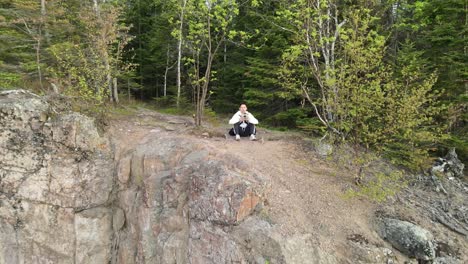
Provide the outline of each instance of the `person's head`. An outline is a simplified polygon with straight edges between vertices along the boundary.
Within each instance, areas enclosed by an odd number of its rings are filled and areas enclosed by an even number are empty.
[[[245,103],[241,103],[243,104],[240,104],[239,110],[241,113],[245,113],[247,111],[247,107]]]

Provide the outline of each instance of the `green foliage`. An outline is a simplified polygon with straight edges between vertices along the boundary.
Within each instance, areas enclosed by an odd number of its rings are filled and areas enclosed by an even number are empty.
[[[437,94],[432,88],[437,79],[435,73],[429,71],[426,63],[422,58],[422,53],[415,50],[411,43],[404,44],[399,52],[398,65],[392,66],[385,62],[386,48],[385,37],[375,30],[377,21],[370,9],[348,7],[342,18],[345,23],[338,33],[339,41],[334,43],[334,39],[324,39],[324,31],[319,35],[310,34],[310,32],[327,30],[313,24],[309,24],[308,31],[297,31],[297,44],[287,49],[283,56],[284,67],[281,73],[285,91],[302,91],[311,104],[315,104],[324,123],[342,138],[363,146],[384,152],[398,149],[400,156],[393,156],[396,163],[411,163],[413,168],[420,168],[427,158],[428,150],[434,146],[441,138],[443,127],[437,127],[433,119],[443,110],[443,106],[437,104]],[[312,14],[304,13],[303,7],[296,10],[292,7],[282,14],[286,17],[302,18],[305,22]],[[330,52],[334,52],[339,59],[331,60]],[[315,79],[315,85],[310,84],[309,78]],[[336,49],[329,48],[332,43],[336,44]],[[323,12],[322,8],[310,12]],[[309,58],[309,64],[302,63]],[[324,47],[318,50],[317,45]],[[315,57],[320,57],[324,62]]]
[[[37,69],[35,49],[37,42],[38,30],[41,24],[40,17],[39,1],[23,0],[6,1],[0,2],[0,61],[2,62],[0,65],[0,85],[4,88],[10,88],[22,86],[25,81],[37,78]]]
[[[292,128],[296,128],[297,126],[297,121],[306,118],[306,113],[301,109],[289,109],[289,110],[281,112],[278,113],[266,119],[265,121],[270,124],[276,126]]]
[[[86,47],[72,43],[65,42],[53,45],[49,48],[52,58],[56,61],[55,65],[50,68],[51,76],[58,81],[60,86],[65,87],[64,93],[73,96],[78,96],[88,100],[94,98],[98,101],[102,100],[105,94],[106,89],[97,89],[96,84],[103,88],[108,84],[105,75],[101,74],[105,71],[105,66],[100,63],[99,55],[93,50],[87,50]]]
[[[95,7],[91,1],[86,3],[76,0],[64,1],[54,0],[47,1],[15,0],[8,4],[1,2],[0,7],[0,20],[1,26],[0,49],[0,75],[4,76],[2,86],[17,86],[44,93],[52,90],[70,95],[83,97],[86,101],[92,98],[97,101],[102,101],[109,94],[113,77],[125,80],[127,75],[123,72],[131,72],[131,66],[122,62],[122,49],[129,40],[128,29],[121,21],[120,17],[122,10],[120,1],[100,2]]]
[[[390,173],[384,173],[380,172],[375,174],[370,181],[364,184],[355,190],[349,189],[345,194],[345,198],[364,197],[373,201],[378,202],[382,202],[386,201],[390,197],[396,195],[406,184],[403,178],[403,173],[400,171],[395,171]]]
[[[398,193],[407,184],[404,176],[405,170],[401,170],[387,161],[377,152],[364,148],[360,145],[340,142],[334,145],[333,150],[329,156],[329,161],[332,161],[339,170],[353,178],[355,184],[345,192],[344,197],[350,198],[363,197],[378,202],[382,202]]]
[[[155,106],[160,110],[165,113],[174,114],[191,115],[193,112],[193,105],[187,100],[183,98],[182,99],[179,103],[180,103],[178,108],[173,106],[177,105],[176,104],[177,99],[175,95],[170,96],[154,98],[153,98],[155,102]]]
[[[0,90],[6,90],[11,88],[18,87],[19,82],[21,78],[21,75],[17,73],[0,72]]]
[[[132,26],[128,33],[134,37],[126,47],[124,55],[126,61],[130,61],[136,64],[137,80],[140,86],[139,92],[143,97],[148,98],[162,96],[163,92],[164,76],[166,66],[167,56],[169,54],[169,64],[174,65],[176,49],[174,39],[171,34],[173,29],[171,22],[175,23],[178,14],[175,5],[178,1],[146,0],[128,0],[125,10],[125,23]],[[168,81],[174,85],[175,81],[175,66],[168,73]],[[172,90],[168,90],[169,95],[174,94]]]
[[[216,75],[217,71],[213,69],[213,64],[223,43],[229,38],[239,36],[243,37],[247,35],[243,32],[232,30],[232,24],[234,19],[239,13],[238,5],[236,1],[226,0],[210,1],[199,0],[191,2],[187,9],[187,17],[188,31],[186,37],[186,44],[190,51],[189,55],[185,57],[185,64],[188,68],[188,76],[193,89],[193,95],[196,109],[195,116],[195,124],[200,127],[203,117],[207,98],[211,95],[210,85],[212,81],[216,81]]]
[[[385,136],[386,140],[379,145],[389,154],[394,157],[395,150],[399,150],[401,157],[396,161],[414,169],[423,169],[427,165],[427,161],[428,152],[434,148],[437,143],[442,141],[445,137],[443,132],[446,128],[444,124],[436,124],[435,117],[439,116],[443,111],[445,107],[437,103],[439,94],[433,90],[433,86],[436,81],[435,73],[428,72],[426,61],[421,57],[422,53],[415,50],[411,43],[407,43],[400,49],[398,62],[402,63],[394,69],[393,79],[389,83],[391,88],[387,94],[387,101],[386,106],[393,110],[386,114],[382,124],[385,135],[391,134],[391,136]]]
[[[393,32],[398,43],[404,43],[408,39],[414,43],[414,48],[422,53],[420,59],[425,59],[429,68],[437,71],[438,77],[433,89],[440,92],[438,102],[446,106],[443,113],[436,117],[436,122],[453,135],[448,137],[465,138],[468,124],[466,114],[467,101],[466,92],[466,82],[468,75],[468,70],[466,66],[468,61],[468,54],[466,50],[466,34],[468,29],[467,25],[468,21],[466,15],[466,0],[419,0],[417,1],[403,1],[397,10],[398,14]],[[448,147],[455,147],[464,153],[463,145],[456,144],[456,140],[444,140],[443,149],[448,144],[453,144]],[[401,55],[396,61],[401,60]]]
[[[304,118],[296,121],[296,126],[302,130],[310,134],[317,136],[325,134],[327,128],[324,125],[318,118],[314,117],[312,118]]]
[[[278,7],[273,1],[259,5],[243,5],[239,7],[240,13],[238,20],[233,24],[238,32],[246,32],[250,37],[244,41],[228,42],[226,48],[227,53],[221,55],[226,56],[226,61],[220,61],[214,66],[217,70],[219,78],[214,87],[211,105],[216,112],[231,113],[237,109],[240,103],[247,103],[249,109],[261,120],[265,120],[283,111],[297,107],[300,103],[300,95],[293,93],[285,92],[282,88],[281,81],[278,77],[281,66],[281,58],[282,52],[288,45],[288,34],[270,22],[273,18],[275,11]]]
[[[192,113],[195,104],[199,115],[207,107],[207,119],[216,119],[216,113],[233,113],[243,101],[262,123],[286,129],[301,129],[313,135],[334,134],[335,138],[374,150],[395,162],[416,170],[426,167],[429,154],[443,155],[445,149],[455,146],[462,159],[466,160],[467,106],[466,84],[467,72],[466,34],[467,30],[466,5],[465,0],[363,1],[311,0],[243,1],[223,1],[188,0],[184,11],[180,0],[150,0],[98,1],[98,11],[91,1],[46,1],[46,12],[41,14],[41,2],[30,0],[0,1],[0,89],[26,86],[38,92],[46,92],[52,89],[52,84],[61,92],[83,100],[88,104],[102,105],[110,94],[111,81],[117,77],[120,90],[124,87],[130,101],[132,94],[144,99],[157,98],[150,102],[170,112],[175,101],[178,41],[182,37],[182,56],[186,58],[181,68],[182,94],[180,112]],[[167,88],[167,96],[163,98],[163,87]],[[181,23],[183,9],[185,21]]]
[[[284,127],[291,129],[301,128],[305,130],[310,130],[311,126],[316,127],[315,119],[309,117],[309,109],[301,108],[292,108],[285,111],[280,112],[272,116],[265,119],[266,123],[273,126]]]
[[[465,6],[462,0],[374,1],[321,1],[319,6],[315,0],[286,1],[251,1],[251,5],[237,5],[231,14],[224,1],[189,1],[186,19],[191,20],[179,33],[180,1],[130,1],[132,23],[142,25],[138,31],[136,26],[132,32],[138,36],[132,44],[139,64],[139,72],[147,89],[161,84],[167,56],[172,63],[175,59],[175,38],[181,33],[185,37],[183,53],[186,58],[182,73],[183,95],[188,104],[194,104],[202,90],[196,90],[209,82],[206,106],[218,113],[231,113],[237,110],[239,103],[244,102],[263,124],[272,125],[284,130],[298,128],[315,135],[331,133],[351,144],[371,149],[394,162],[415,170],[427,167],[429,154],[440,153],[441,149],[456,145],[461,150],[466,144],[466,60],[465,44],[466,27]],[[390,193],[398,176],[390,174],[376,174],[375,181],[361,191],[376,200],[382,199],[381,193]],[[169,107],[173,104],[175,67],[168,72],[169,94],[167,98],[156,100],[157,104]],[[208,31],[214,37],[211,48],[221,43],[215,55],[210,57]],[[358,167],[368,162],[367,157],[354,161]],[[214,19],[211,25],[207,27],[207,18]],[[226,37],[221,42],[217,42],[220,36]],[[213,71],[205,70],[211,66]]]

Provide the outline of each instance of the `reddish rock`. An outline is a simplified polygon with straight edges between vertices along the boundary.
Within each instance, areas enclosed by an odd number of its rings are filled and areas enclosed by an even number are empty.
[[[260,197],[249,191],[241,202],[237,213],[237,222],[241,221],[252,213],[257,205],[260,201]]]

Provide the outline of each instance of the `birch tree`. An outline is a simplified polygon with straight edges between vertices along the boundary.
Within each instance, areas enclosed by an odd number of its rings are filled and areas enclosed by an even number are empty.
[[[195,121],[197,126],[201,126],[204,113],[206,100],[208,95],[210,82],[213,78],[215,73],[212,69],[213,62],[220,48],[228,37],[233,37],[236,33],[231,30],[233,19],[240,13],[236,2],[232,0],[194,0],[190,12],[190,18],[188,22],[187,49],[190,50],[191,56],[186,58],[186,63],[190,68],[189,76],[194,92],[194,99],[196,107]]]
[[[338,42],[341,30],[346,21],[340,13],[336,1],[332,0],[301,0],[291,3],[285,0],[284,9],[277,12],[280,21],[286,21],[283,28],[296,36],[296,41],[284,56],[286,61],[295,61],[299,58],[312,76],[303,75],[300,86],[304,97],[313,107],[319,120],[330,130],[337,134],[343,134],[333,124],[336,120],[336,106],[339,104],[338,99],[339,87],[336,81],[336,53],[338,46]],[[315,82],[318,86],[321,94],[313,99],[310,89],[311,82],[308,77],[314,78]]]
[[[178,25],[179,23],[178,30],[174,32],[177,36],[177,75],[176,79],[177,85],[177,95],[176,104],[179,109],[180,104],[181,92],[181,69],[182,53],[183,35],[184,37],[183,31],[185,23],[185,14],[188,0],[183,0],[179,1],[179,18]]]
[[[432,88],[437,78],[422,61],[415,52],[407,52],[405,56],[412,59],[398,69],[385,62],[386,46],[386,38],[378,32],[372,9],[364,7],[358,4],[338,6],[337,2],[329,0],[305,0],[286,7],[280,14],[291,22],[287,29],[294,33],[294,44],[283,55],[284,68],[281,74],[286,88],[293,90],[300,89],[315,111],[317,116],[332,135],[338,135],[339,139],[348,140],[358,145],[385,151],[397,149],[399,153],[405,153],[405,160],[412,160],[412,164],[420,164],[428,150],[416,146],[429,146],[438,140],[440,132],[434,125],[433,117],[437,115],[441,108],[434,104],[436,96]],[[339,13],[344,6],[346,11]]]

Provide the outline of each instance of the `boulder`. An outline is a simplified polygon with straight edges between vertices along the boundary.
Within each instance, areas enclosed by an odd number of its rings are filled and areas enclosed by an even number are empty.
[[[106,263],[111,259],[112,211],[107,206],[112,188],[113,176],[113,165],[112,154],[107,140],[99,135],[92,119],[76,113],[66,114],[57,114],[53,117],[49,116],[50,108],[47,101],[38,96],[22,90],[0,92],[0,252],[0,263],[90,263],[95,262]]]
[[[314,148],[316,152],[321,158],[325,158],[329,156],[333,153],[334,147],[333,149],[333,145],[321,140],[319,140],[314,143]]]
[[[261,203],[264,186],[261,177],[252,172],[241,171],[233,165],[237,160],[219,153],[215,150],[205,148],[187,139],[175,137],[161,137],[150,133],[151,140],[136,146],[134,150],[121,158],[117,177],[120,191],[117,198],[119,206],[125,216],[125,225],[115,233],[120,245],[115,257],[121,263],[155,262],[162,263],[248,263],[241,247],[236,241],[230,229],[248,219],[253,213],[257,205]]]
[[[435,257],[435,248],[432,234],[428,231],[414,224],[408,222],[390,218],[383,218],[379,220],[378,228],[378,232],[381,237],[389,242],[394,247],[403,253],[410,257],[413,257],[420,260],[433,260]]]

